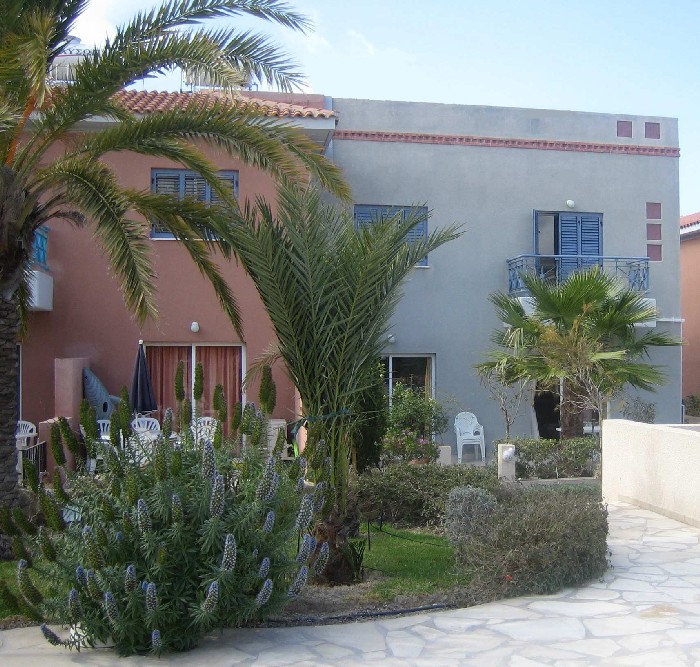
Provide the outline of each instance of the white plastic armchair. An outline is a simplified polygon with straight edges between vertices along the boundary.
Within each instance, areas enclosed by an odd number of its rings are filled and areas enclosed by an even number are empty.
[[[34,441],[37,437],[37,427],[31,422],[21,420],[17,422],[17,427],[15,436],[16,440],[16,445],[18,449],[26,449],[31,447],[34,445]]]
[[[27,458],[37,465],[37,471],[39,470],[38,465],[38,459],[39,449],[35,442],[38,436],[37,429],[34,423],[28,421],[20,420],[17,424],[16,432],[15,436],[16,440],[17,458],[16,470],[21,481],[23,474],[23,458]]]
[[[479,424],[475,414],[468,412],[461,412],[455,418],[455,422],[454,426],[457,444],[457,453],[458,463],[462,463],[462,451],[464,445],[475,445],[475,454],[480,451],[482,461],[485,461],[485,443],[483,426]]]
[[[198,441],[204,439],[213,441],[219,422],[220,421],[213,417],[198,417],[195,421],[192,427],[194,438]]]

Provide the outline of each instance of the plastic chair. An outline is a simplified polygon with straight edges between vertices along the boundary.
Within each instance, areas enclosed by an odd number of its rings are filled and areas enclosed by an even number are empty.
[[[193,434],[196,441],[203,439],[213,441],[217,429],[220,421],[213,417],[204,417],[200,417],[196,419],[192,426]]]
[[[468,412],[461,412],[455,418],[454,426],[457,444],[457,451],[458,463],[462,463],[462,451],[465,444],[475,446],[475,454],[480,450],[481,456],[481,460],[485,462],[485,444],[483,426],[479,424],[475,414]]]
[[[131,427],[133,431],[140,435],[148,433],[157,434],[161,429],[160,424],[157,419],[150,417],[138,417],[131,421]]]
[[[38,472],[40,472],[39,457],[40,453],[38,444],[35,442],[38,435],[36,426],[31,422],[21,420],[17,422],[17,427],[15,435],[16,440],[17,458],[16,471],[21,482],[23,478],[23,459],[27,458],[34,463]]]
[[[17,422],[17,427],[15,436],[16,440],[16,445],[18,449],[26,449],[31,447],[34,445],[34,441],[38,435],[36,426],[30,422],[21,420]]]

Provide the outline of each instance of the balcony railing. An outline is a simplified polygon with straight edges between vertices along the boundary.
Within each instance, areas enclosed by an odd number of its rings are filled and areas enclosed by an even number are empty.
[[[523,282],[523,275],[534,274],[555,284],[563,282],[573,273],[599,266],[606,274],[619,278],[627,288],[646,294],[649,289],[649,260],[645,257],[594,256],[588,255],[533,255],[520,255],[514,258],[507,260],[509,276],[509,294],[527,294],[527,290]]]

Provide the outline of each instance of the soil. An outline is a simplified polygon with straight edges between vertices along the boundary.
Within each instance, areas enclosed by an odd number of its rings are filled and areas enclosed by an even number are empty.
[[[362,582],[351,585],[333,586],[307,585],[297,599],[287,605],[280,614],[256,625],[260,627],[270,627],[332,624],[354,622],[378,616],[400,616],[420,610],[447,608],[454,605],[454,600],[450,602],[446,593],[425,595],[401,596],[392,601],[378,601],[370,594],[375,585],[385,577],[375,572],[368,572]],[[22,616],[14,616],[0,619],[0,630],[4,630],[35,625],[37,623]]]

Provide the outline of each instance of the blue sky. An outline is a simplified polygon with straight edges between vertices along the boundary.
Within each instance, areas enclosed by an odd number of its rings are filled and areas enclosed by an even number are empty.
[[[559,109],[612,113],[669,116],[679,118],[680,147],[680,197],[682,214],[700,211],[700,21],[700,0],[423,0],[295,0],[291,6],[313,19],[314,32],[304,35],[258,21],[239,23],[268,33],[301,67],[310,90],[330,96]],[[93,42],[148,4],[148,0],[95,0],[75,31],[84,42]],[[147,82],[148,89],[177,88],[177,79],[170,82]]]

